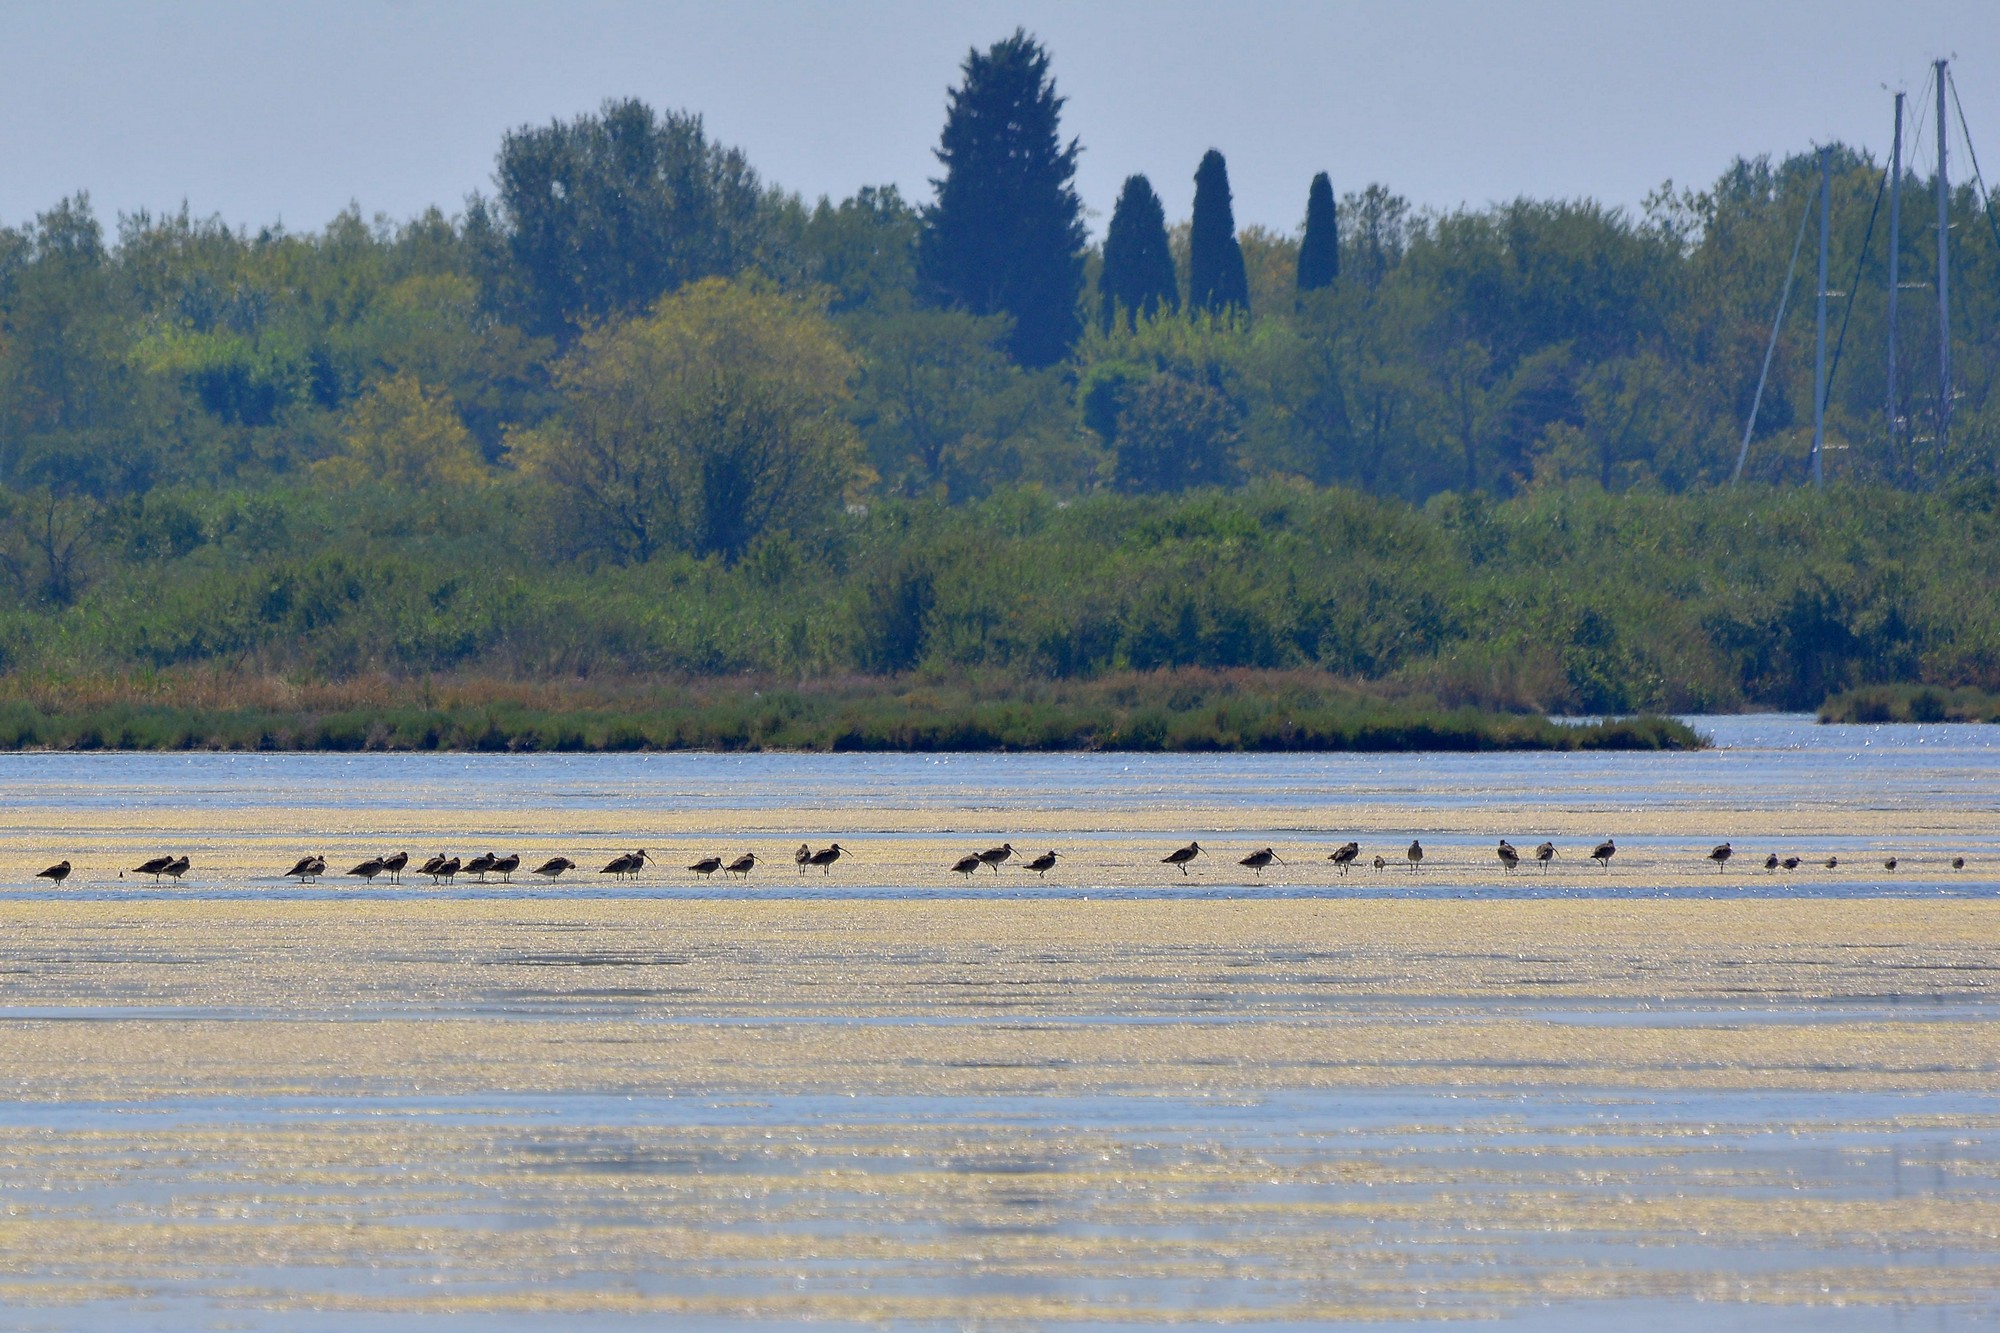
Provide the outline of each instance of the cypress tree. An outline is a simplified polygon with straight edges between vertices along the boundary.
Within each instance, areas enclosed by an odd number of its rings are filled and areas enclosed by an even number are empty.
[[[1107,332],[1121,311],[1128,328],[1135,327],[1138,318],[1152,316],[1160,310],[1179,311],[1177,279],[1166,230],[1163,206],[1144,175],[1134,174],[1124,182],[1107,230],[1100,279],[1100,325]]]
[[[1322,171],[1312,179],[1297,268],[1297,289],[1302,292],[1331,287],[1339,275],[1339,235],[1335,201],[1328,174]]]
[[[1189,312],[1223,313],[1231,309],[1247,309],[1249,302],[1246,272],[1241,248],[1235,234],[1226,165],[1222,154],[1213,148],[1205,154],[1196,172],[1189,259]]]
[[[1056,95],[1046,51],[1021,29],[983,53],[970,51],[962,67],[963,84],[949,94],[946,122],[936,154],[945,171],[935,180],[936,200],[926,209],[919,251],[919,277],[933,301],[981,315],[1007,314],[1015,321],[1008,349],[1022,365],[1039,368],[1063,359],[1079,332],[1085,239],[1081,203],[1073,187],[1079,144],[1060,142],[1058,120],[1064,99]]]

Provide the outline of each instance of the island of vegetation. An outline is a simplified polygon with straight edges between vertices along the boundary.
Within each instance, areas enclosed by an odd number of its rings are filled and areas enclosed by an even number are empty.
[[[945,110],[935,197],[919,206],[886,186],[810,203],[769,184],[693,116],[628,101],[503,137],[491,193],[405,222],[343,214],[321,231],[250,230],[181,213],[121,216],[110,235],[81,194],[0,233],[0,746],[607,749],[644,747],[1269,749],[1696,745],[1692,731],[1656,716],[1588,727],[1546,720],[1780,707],[1883,718],[1988,715],[1999,684],[2000,238],[1975,190],[1954,193],[1954,399],[1935,396],[1936,326],[1907,304],[1898,402],[1885,407],[1883,240],[1863,230],[1882,172],[1865,153],[1835,148],[1833,264],[1855,295],[1829,400],[1828,486],[1804,487],[1812,382],[1808,320],[1784,326],[1740,484],[1731,484],[1777,288],[1818,158],[1738,160],[1706,191],[1663,187],[1638,216],[1576,200],[1424,213],[1378,184],[1337,196],[1326,173],[1306,181],[1298,234],[1235,227],[1224,153],[1194,146],[1192,219],[1173,226],[1145,176],[1128,179],[1100,244],[1086,234],[1048,51],[1022,32],[967,57]],[[1935,243],[1912,208],[1897,239],[1913,272]]]

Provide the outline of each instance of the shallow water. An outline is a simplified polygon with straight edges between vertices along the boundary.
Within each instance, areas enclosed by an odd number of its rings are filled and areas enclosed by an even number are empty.
[[[1704,754],[1328,756],[600,756],[36,755],[0,757],[0,868],[77,861],[64,887],[0,875],[0,1329],[344,1329],[852,1325],[1122,1328],[1184,1318],[1269,1328],[1477,1317],[1525,1327],[1943,1329],[2000,1327],[2000,726],[1817,727],[1807,718],[1695,719],[1719,744]],[[572,854],[588,868],[553,885],[294,883],[276,873],[306,850],[345,865],[392,848]],[[1068,853],[1046,882],[1014,869],[952,877],[951,858],[1001,839]],[[705,882],[678,869],[699,854],[751,849],[765,860],[747,882]],[[1490,849],[1498,835],[1562,848],[1551,869],[1504,873]],[[196,868],[180,885],[134,881],[128,867],[157,851],[187,851]],[[788,849],[838,838],[853,851],[826,875],[797,875]],[[621,884],[587,871],[633,845],[659,852],[660,866]],[[1322,858],[1350,836],[1394,863],[1342,877]],[[1212,849],[1183,877],[1157,858],[1192,836]],[[1268,842],[1287,859],[1255,878],[1233,860]],[[1743,853],[1719,873],[1702,855],[1723,836]],[[1808,858],[1797,872],[1764,874],[1765,850]],[[1584,856],[1607,833],[1621,849],[1607,870]],[[1420,873],[1400,860],[1411,836],[1428,851]]]

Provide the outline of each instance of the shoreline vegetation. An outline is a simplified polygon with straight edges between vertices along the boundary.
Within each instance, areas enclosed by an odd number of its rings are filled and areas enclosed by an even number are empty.
[[[1898,723],[1979,722],[2000,723],[2000,693],[1970,687],[1950,688],[1927,684],[1903,683],[1866,686],[1845,691],[1828,698],[1817,711],[1820,723]]]
[[[1581,723],[1459,706],[1310,672],[1162,671],[1066,682],[990,679],[858,678],[802,684],[728,680],[519,682],[474,678],[404,680],[381,676],[337,682],[302,682],[222,673],[73,680],[8,681],[0,698],[0,750],[606,752],[654,751],[957,752],[1042,751],[1225,752],[1568,750],[1685,750],[1705,747],[1708,740],[1676,719],[1647,715]]]

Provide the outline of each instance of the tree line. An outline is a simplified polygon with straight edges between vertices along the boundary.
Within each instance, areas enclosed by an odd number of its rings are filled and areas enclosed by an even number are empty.
[[[1048,51],[1020,32],[966,58],[945,109],[933,198],[920,204],[885,186],[810,203],[764,180],[741,152],[711,139],[699,115],[626,101],[502,138],[491,194],[402,222],[343,214],[319,231],[252,230],[180,213],[99,220],[81,194],[0,233],[0,579],[18,664],[73,644],[165,663],[277,647],[254,634],[141,651],[77,627],[148,615],[129,599],[235,584],[315,546],[380,560],[495,559],[484,526],[507,524],[506,559],[443,578],[459,590],[485,586],[495,566],[551,587],[659,566],[697,585],[747,567],[803,587],[875,587],[846,562],[892,562],[887,534],[927,513],[1007,513],[1014,507],[1278,487],[1352,495],[1411,520],[1440,506],[1542,505],[1583,492],[1710,499],[1732,470],[1798,217],[1818,185],[1818,155],[1738,160],[1705,190],[1663,186],[1636,215],[1587,200],[1521,200],[1426,212],[1379,183],[1338,195],[1327,172],[1306,180],[1296,234],[1235,225],[1223,152],[1195,153],[1193,216],[1170,222],[1147,176],[1126,179],[1100,245],[1089,240]],[[1952,192],[1956,401],[1948,443],[1936,428],[1936,320],[1917,299],[1903,301],[1897,433],[1886,430],[1885,228],[1869,216],[1882,171],[1863,151],[1834,150],[1833,285],[1853,292],[1830,400],[1829,474],[1838,485],[1949,498],[1994,470],[2000,236],[1974,188]],[[1812,392],[1809,303],[1794,302],[1744,472],[1753,487],[1803,481]],[[893,669],[952,657],[944,613],[905,651],[636,653],[629,660],[731,670],[749,663]],[[1000,655],[1054,672],[1180,658],[1127,648]],[[1906,275],[1924,271],[1936,240],[1913,207],[1898,238]],[[457,661],[445,630],[387,656],[408,665]],[[1315,647],[1297,659],[1365,673],[1403,667]],[[1679,687],[1562,695],[1577,700],[1680,698]],[[1866,499],[1873,522],[1941,511]],[[1213,666],[1240,654],[1223,635],[1196,634]],[[1770,695],[1753,670],[1713,698]],[[913,584],[888,604],[930,606]]]

